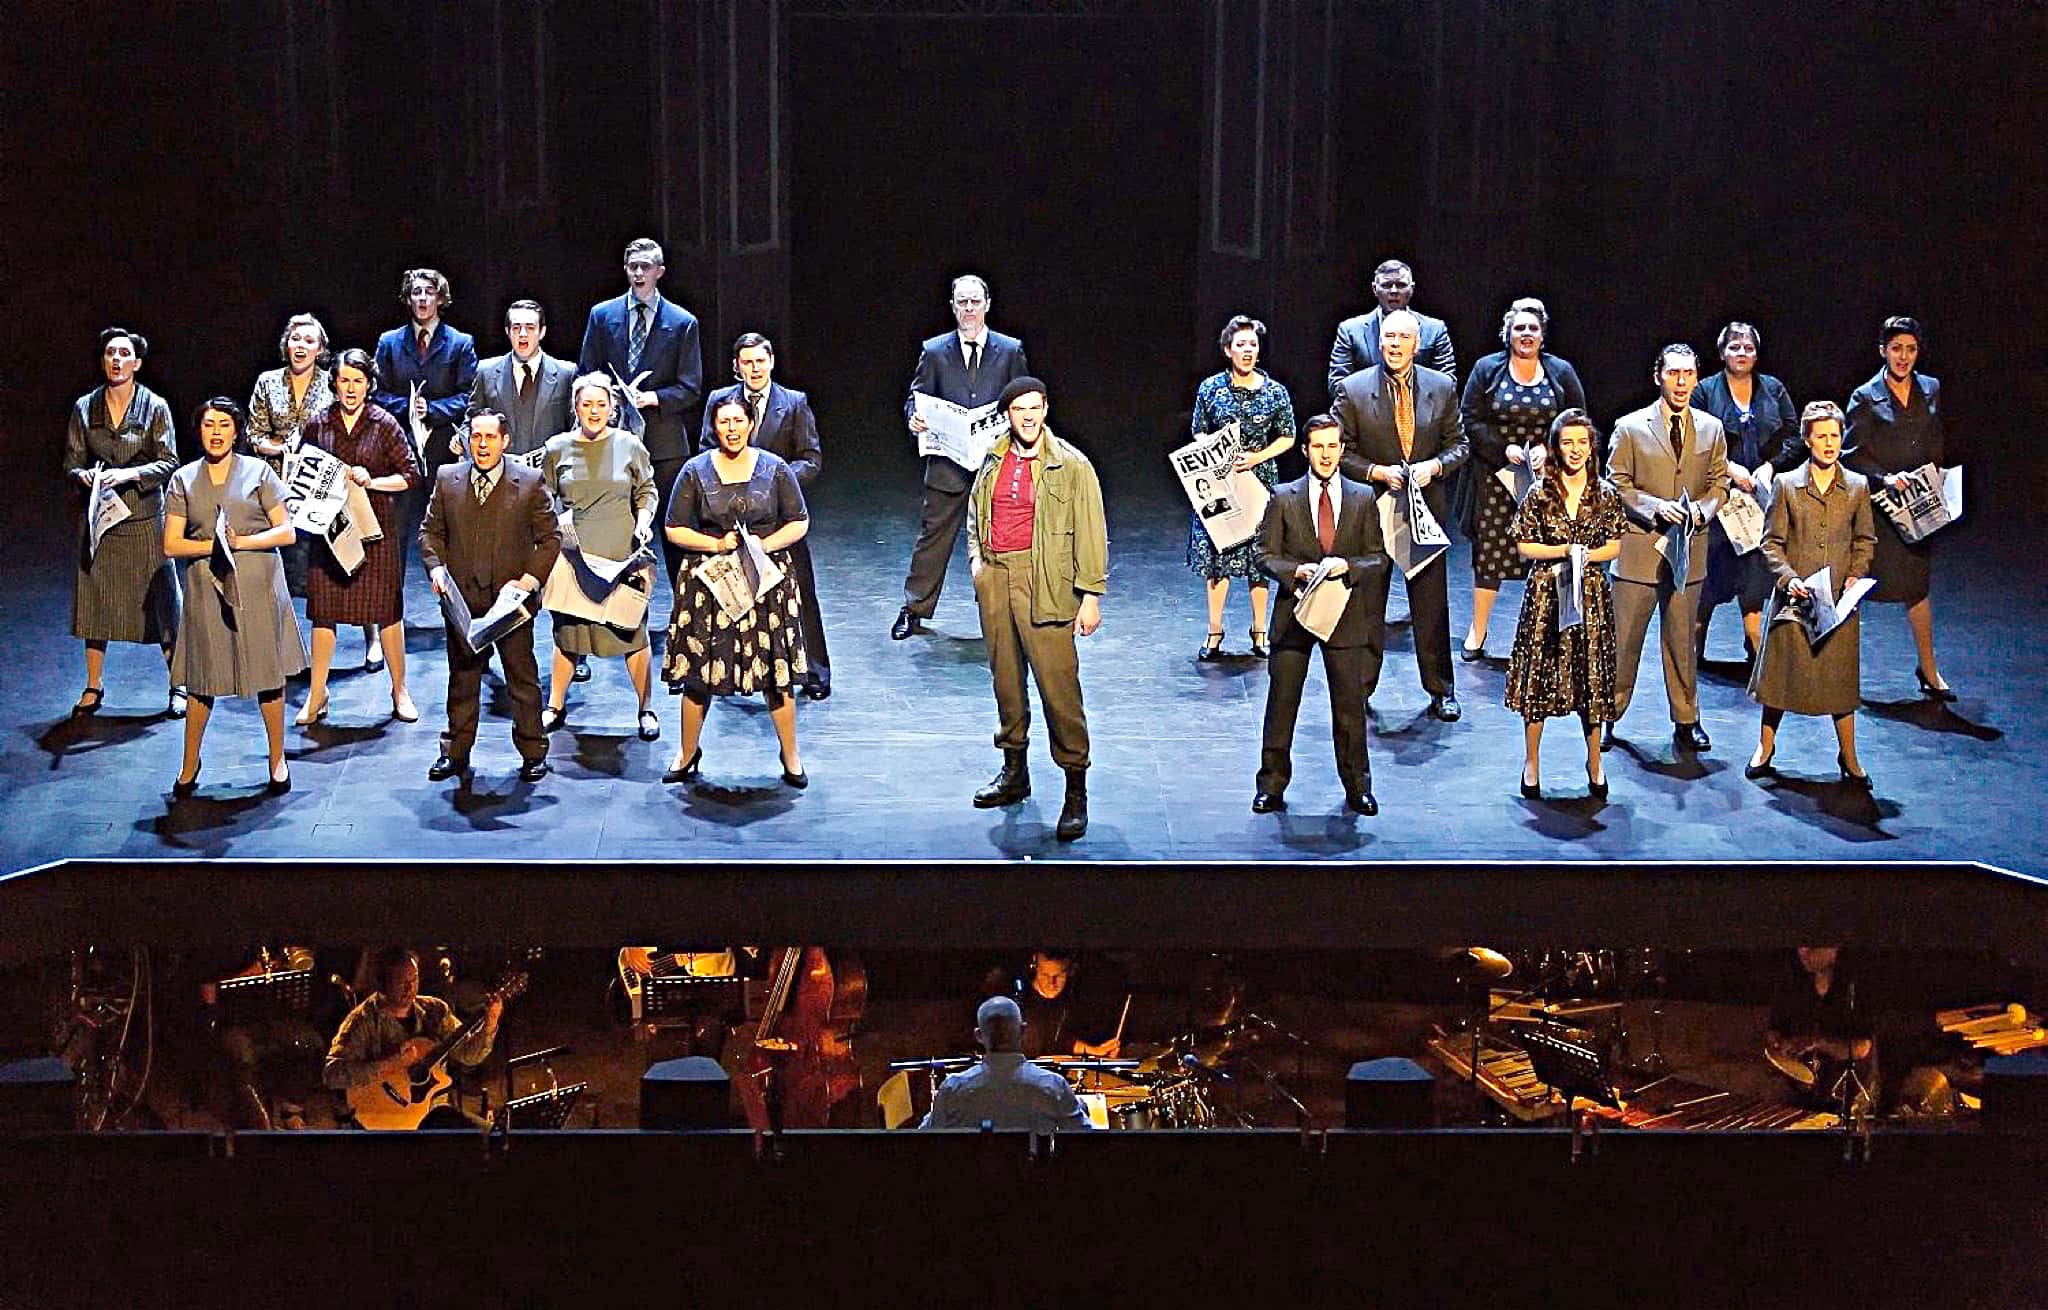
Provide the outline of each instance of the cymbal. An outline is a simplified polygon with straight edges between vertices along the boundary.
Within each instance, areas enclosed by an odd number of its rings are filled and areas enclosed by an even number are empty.
[[[1492,982],[1503,980],[1512,975],[1514,968],[1513,961],[1500,952],[1480,946],[1446,948],[1438,953],[1438,958],[1451,965],[1457,973],[1474,979]]]

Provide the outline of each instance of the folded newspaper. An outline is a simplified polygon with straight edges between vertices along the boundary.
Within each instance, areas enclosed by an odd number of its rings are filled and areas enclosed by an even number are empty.
[[[498,593],[488,611],[480,617],[474,616],[459,588],[443,569],[440,574],[441,588],[439,599],[444,617],[456,633],[462,636],[472,653],[481,654],[501,638],[534,618],[533,595],[507,583]]]
[[[1411,465],[1403,464],[1404,486],[1400,491],[1386,490],[1376,494],[1376,506],[1380,516],[1382,536],[1386,552],[1405,577],[1411,578],[1446,553],[1450,541],[1424,498],[1422,489],[1416,486]]]
[[[919,455],[940,455],[970,470],[978,470],[985,461],[991,448],[1008,427],[1007,417],[994,402],[970,409],[934,395],[916,391],[913,396],[916,415],[924,420],[927,428],[917,436]]]
[[[1681,521],[1675,524],[1665,524],[1657,532],[1655,547],[1670,568],[1673,588],[1682,589],[1687,585],[1690,559],[1690,544],[1694,531],[1693,503],[1688,490],[1682,490],[1676,506],[1684,512]]]
[[[1716,517],[1737,556],[1750,554],[1759,548],[1767,524],[1767,517],[1764,505],[1756,496],[1737,487],[1731,486]]]
[[[1213,546],[1220,550],[1237,546],[1257,536],[1271,495],[1255,473],[1234,467],[1242,449],[1239,426],[1234,420],[1214,433],[1199,435],[1186,445],[1170,451],[1167,459]]]
[[[603,623],[622,630],[636,628],[645,616],[653,585],[654,557],[645,547],[622,561],[587,553],[578,546],[565,545],[542,589],[542,606],[553,613]]]
[[[1903,474],[1909,484],[1904,492],[1894,492],[1883,480],[1873,480],[1871,488],[1872,501],[1887,515],[1905,542],[1918,542],[1963,516],[1962,471],[1960,465],[1940,470],[1931,462]]]
[[[94,558],[104,535],[108,530],[132,517],[132,512],[114,484],[115,471],[96,464],[89,499],[88,513],[90,528],[88,543],[88,559]]]
[[[1786,595],[1779,603],[1773,622],[1796,622],[1805,633],[1810,646],[1816,647],[1855,612],[1861,600],[1876,584],[1876,578],[1867,576],[1859,579],[1837,596],[1833,588],[1831,566],[1825,566],[1802,580],[1808,592],[1807,599],[1798,600]]]
[[[759,600],[784,580],[784,572],[761,546],[759,539],[742,526],[738,532],[740,544],[737,550],[710,556],[696,566],[696,576],[712,593],[728,622],[736,622],[754,608]]]
[[[207,571],[216,591],[232,609],[239,606],[239,582],[235,553],[229,544],[231,533],[226,508],[222,507],[216,513],[211,552],[207,561]]]
[[[1537,473],[1527,462],[1520,464],[1508,464],[1495,471],[1495,478],[1509,493],[1519,507],[1537,480]]]
[[[650,374],[645,370],[638,373],[631,384],[619,374],[615,366],[608,366],[616,387],[614,407],[614,425],[636,436],[643,436],[646,428],[645,412],[632,402],[632,394],[639,389],[637,384],[645,381]]]
[[[1585,574],[1588,549],[1584,544],[1574,543],[1569,546],[1569,556],[1553,563],[1552,572],[1557,591],[1558,609],[1557,627],[1560,633],[1584,623],[1583,602]]]
[[[324,540],[337,563],[350,577],[361,568],[365,557],[364,544],[382,538],[382,530],[364,489],[349,480],[347,464],[329,452],[315,445],[302,445],[285,456],[283,477],[286,487],[286,503],[291,524],[297,532]]]
[[[1338,569],[1345,561],[1332,558],[1320,561],[1312,574],[1297,587],[1294,620],[1321,640],[1329,640],[1341,618],[1350,596],[1350,585]]]

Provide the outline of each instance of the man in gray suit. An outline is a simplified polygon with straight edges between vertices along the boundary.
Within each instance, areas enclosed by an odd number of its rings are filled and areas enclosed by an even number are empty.
[[[1651,614],[1659,613],[1664,679],[1676,747],[1681,751],[1708,751],[1711,742],[1699,723],[1694,636],[1699,589],[1706,574],[1708,531],[1727,493],[1726,438],[1720,420],[1688,403],[1699,376],[1694,348],[1679,342],[1659,351],[1653,373],[1661,399],[1617,422],[1608,449],[1608,474],[1623,500],[1630,522],[1611,576],[1617,633],[1616,722],[1628,710]],[[1683,587],[1676,584],[1672,567],[1656,546],[1669,528],[1689,520],[1692,526]],[[1608,724],[1602,747],[1610,747],[1615,735],[1613,723]],[[1689,508],[1679,505],[1681,494],[1690,496]]]
[[[1419,333],[1418,317],[1403,309],[1385,315],[1381,322],[1380,364],[1349,376],[1339,387],[1334,412],[1344,434],[1343,474],[1389,493],[1400,493],[1412,475],[1431,513],[1443,524],[1449,520],[1444,480],[1468,460],[1471,448],[1464,434],[1457,390],[1450,376],[1415,362]],[[1411,614],[1411,627],[1421,683],[1430,697],[1429,715],[1447,723],[1462,717],[1454,686],[1448,603],[1446,550],[1413,577],[1403,579]],[[1382,628],[1393,568],[1366,582],[1374,628]],[[1377,687],[1384,644],[1376,642],[1368,648],[1363,692],[1368,700]]]
[[[1416,358],[1425,366],[1456,379],[1455,354],[1446,323],[1409,308],[1415,285],[1412,270],[1404,262],[1389,259],[1376,269],[1372,289],[1379,306],[1372,312],[1343,320],[1338,327],[1329,362],[1328,387],[1334,405],[1342,382],[1353,373],[1381,364],[1379,345],[1383,316],[1404,310],[1414,315],[1419,326]]]
[[[508,456],[526,455],[540,448],[548,438],[573,427],[571,386],[575,375],[573,364],[546,354],[541,347],[548,331],[544,311],[538,301],[524,299],[513,302],[506,310],[504,328],[512,350],[482,362],[471,386],[464,421],[450,441],[454,454],[466,454],[469,420],[488,409],[506,417]]]

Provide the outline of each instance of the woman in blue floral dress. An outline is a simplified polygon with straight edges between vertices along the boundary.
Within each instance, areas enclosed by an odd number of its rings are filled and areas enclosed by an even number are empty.
[[[1190,427],[1194,435],[1213,433],[1235,420],[1239,427],[1241,453],[1235,467],[1251,470],[1268,489],[1278,485],[1277,458],[1296,444],[1296,425],[1289,392],[1257,366],[1266,332],[1264,323],[1240,314],[1227,322],[1218,340],[1229,367],[1205,380],[1198,389]],[[1257,537],[1220,551],[1211,540],[1198,515],[1191,512],[1186,556],[1189,568],[1206,580],[1208,633],[1195,658],[1206,662],[1222,657],[1224,612],[1231,577],[1247,579],[1251,600],[1251,655],[1265,659],[1268,584],[1257,568]]]

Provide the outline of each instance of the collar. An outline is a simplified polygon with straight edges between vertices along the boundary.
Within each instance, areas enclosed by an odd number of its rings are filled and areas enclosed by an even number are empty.
[[[1047,470],[1062,467],[1061,444],[1049,424],[1043,429],[1035,458],[1040,459]],[[999,460],[1012,450],[1012,436],[1006,429],[991,448],[990,457]]]
[[[1014,1069],[1026,1063],[1027,1057],[1021,1052],[1005,1051],[985,1052],[983,1059],[983,1064],[996,1068]]]
[[[1389,385],[1398,382],[1413,389],[1414,385],[1415,366],[1412,360],[1410,364],[1405,370],[1397,372],[1382,365],[1381,369],[1383,377]]]
[[[653,311],[653,316],[658,319],[660,308],[663,302],[658,287],[654,290],[650,297],[644,300],[640,299],[630,285],[625,297],[629,314],[635,305],[645,305]]]
[[[422,330],[427,331],[430,343],[439,333],[442,323],[438,316],[426,325],[415,321],[408,325],[408,335],[416,342]]]
[[[989,334],[989,328],[984,324],[980,334],[970,338],[964,331],[956,329],[956,337],[958,338],[964,352],[965,347],[970,344],[982,345],[985,350]]]
[[[482,476],[493,490],[503,476],[506,466],[506,459],[502,455],[498,462],[486,470],[471,461],[471,476],[472,484],[478,476]]]
[[[1691,427],[1690,410],[1690,405],[1684,410],[1675,410],[1671,408],[1665,398],[1661,396],[1655,406],[1663,420],[1663,426],[1668,429],[1671,419],[1677,418],[1687,427]]]

